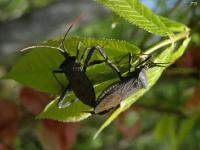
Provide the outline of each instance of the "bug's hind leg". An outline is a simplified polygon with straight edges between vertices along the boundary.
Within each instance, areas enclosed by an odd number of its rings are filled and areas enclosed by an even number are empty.
[[[95,51],[96,50],[99,52],[106,62],[118,75],[121,80],[122,78],[121,73],[117,66],[115,64],[111,63],[111,62],[106,55],[103,49],[99,46],[93,46],[89,51],[86,58],[84,65],[83,70],[86,70],[87,67],[89,62]]]
[[[91,111],[82,111],[85,113],[89,113],[93,115],[96,114],[100,115],[104,115],[113,110],[115,110],[120,107],[120,104],[107,110],[105,110],[99,113],[95,113],[95,110]],[[94,109],[95,109],[95,108],[94,107]]]
[[[85,45],[81,42],[78,42],[77,46],[76,57],[78,61],[78,62],[83,63],[82,61],[84,60],[84,57],[87,52],[88,52],[89,48],[85,48],[83,51],[82,55],[81,55],[79,59],[79,56],[81,45]]]
[[[81,46],[82,43],[80,42],[78,42],[76,52],[76,57],[77,61],[79,58],[79,54]]]
[[[65,108],[69,106],[78,100],[79,99],[74,99],[65,103],[64,104],[64,100],[68,92],[71,87],[70,88],[70,83],[68,86],[64,88],[61,94],[57,103],[57,107],[60,108]]]
[[[86,65],[84,69],[83,69],[85,73],[87,67],[88,66],[99,64],[105,62],[105,60],[94,60],[88,64],[87,65],[87,66]],[[86,54],[90,49],[89,48],[85,48],[80,58],[79,62],[82,64],[83,64],[85,63],[81,61],[84,61],[84,58]]]
[[[142,55],[146,55],[147,57],[147,58],[137,64],[136,67],[137,68],[144,65],[146,62],[151,61],[149,60],[153,57],[152,56],[151,54],[140,54]]]
[[[103,115],[115,110],[120,107],[120,104],[107,110],[101,111],[103,112],[98,113],[99,115]]]

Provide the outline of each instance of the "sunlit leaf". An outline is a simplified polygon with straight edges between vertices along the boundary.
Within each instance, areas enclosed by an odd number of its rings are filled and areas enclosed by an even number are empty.
[[[167,26],[169,30],[171,30],[173,32],[182,32],[187,31],[190,29],[188,27],[183,24],[176,21],[172,20],[171,19],[160,16],[160,20],[166,25],[164,26]]]
[[[137,0],[96,0],[99,2],[105,5],[111,9],[117,14],[126,20],[135,25],[146,30],[146,31],[162,36],[166,36],[172,34],[165,25],[160,19],[159,16],[156,15],[149,9]]]

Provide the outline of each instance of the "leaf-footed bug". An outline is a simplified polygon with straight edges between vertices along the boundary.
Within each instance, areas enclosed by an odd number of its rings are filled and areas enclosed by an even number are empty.
[[[61,64],[58,69],[53,71],[52,73],[55,78],[62,88],[63,89],[60,96],[58,100],[57,107],[59,108],[63,108],[67,107],[79,99],[81,101],[85,104],[92,107],[95,107],[96,103],[95,99],[95,93],[92,82],[90,80],[87,76],[85,72],[89,62],[91,58],[95,51],[96,50],[99,52],[104,59],[107,64],[115,71],[116,71],[120,78],[121,78],[119,70],[115,65],[111,63],[103,50],[100,46],[92,46],[91,48],[87,48],[84,50],[82,55],[79,61],[79,56],[80,42],[78,43],[77,48],[76,56],[70,56],[65,46],[64,42],[68,34],[74,23],[72,23],[65,34],[63,39],[61,42],[61,46],[64,48],[60,48],[59,51],[64,57],[65,59]],[[68,86],[63,86],[63,85],[58,79],[56,76],[57,73],[64,73],[69,82]],[[69,90],[72,90],[75,94],[78,99],[74,99],[65,103],[64,104],[64,100]],[[82,68],[81,64],[82,60],[83,62],[84,55],[88,52],[87,56]]]
[[[89,111],[89,113],[96,114],[104,114],[115,108],[119,106],[121,102],[132,94],[140,89],[145,88],[147,88],[148,84],[146,73],[145,69],[146,70],[153,67],[165,67],[164,64],[169,64],[167,63],[145,63],[152,57],[150,56],[146,59],[143,61],[142,61],[136,65],[136,69],[135,70],[131,72],[131,60],[132,56],[130,52],[129,54],[129,69],[128,74],[126,77],[122,77],[120,81],[113,84],[107,87],[100,95],[97,100],[97,102],[95,106],[93,111]]]

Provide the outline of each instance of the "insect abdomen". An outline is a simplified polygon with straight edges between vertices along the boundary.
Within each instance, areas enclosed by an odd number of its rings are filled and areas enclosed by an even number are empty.
[[[92,107],[95,107],[95,93],[92,82],[89,79],[85,73],[80,66],[80,64],[79,63],[75,63],[72,65],[70,65],[74,67],[66,67],[65,74],[68,79],[68,80],[70,83],[71,87],[75,94],[83,103]]]

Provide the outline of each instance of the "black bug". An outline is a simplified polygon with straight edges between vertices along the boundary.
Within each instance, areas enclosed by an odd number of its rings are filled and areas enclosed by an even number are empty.
[[[164,63],[145,63],[151,58],[149,57],[145,60],[141,62],[137,65],[135,70],[131,72],[131,58],[132,56],[129,52],[129,72],[127,77],[124,77],[120,79],[122,80],[109,86],[105,91],[101,93],[97,100],[97,102],[95,106],[93,111],[89,113],[96,114],[104,114],[115,108],[119,106],[122,101],[138,90],[143,88],[147,88],[148,84],[146,73],[145,69],[146,70],[152,67],[158,66],[159,67],[166,67],[161,64],[166,64]]]
[[[81,100],[83,103],[92,107],[95,107],[96,103],[95,102],[95,93],[92,82],[90,80],[87,76],[85,72],[92,56],[96,50],[99,52],[104,59],[107,64],[112,68],[120,75],[119,69],[113,64],[111,63],[101,47],[99,46],[94,46],[90,48],[86,48],[79,60],[79,56],[80,42],[78,43],[77,48],[76,56],[70,56],[65,46],[64,42],[68,33],[72,27],[74,25],[72,24],[71,24],[64,36],[63,40],[62,40],[61,44],[63,48],[60,48],[59,51],[64,57],[65,59],[61,64],[58,69],[53,71],[53,75],[58,82],[61,86],[62,87],[62,91],[60,96],[58,100],[57,107],[59,108],[63,108],[67,107],[77,100]],[[56,74],[59,73],[64,73],[69,82],[70,83],[66,86],[65,86],[57,79]],[[75,94],[78,99],[75,99],[68,102],[64,103],[64,100],[69,90],[72,90]],[[82,67],[82,63],[84,56],[87,52],[88,52],[87,56]]]

